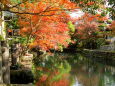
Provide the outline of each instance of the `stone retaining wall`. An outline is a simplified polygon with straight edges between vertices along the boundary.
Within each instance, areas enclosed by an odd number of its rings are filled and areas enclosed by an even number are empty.
[[[94,50],[84,49],[83,52],[85,55],[85,56],[93,58],[97,58],[110,60],[115,61],[115,51],[106,51],[98,50]]]
[[[0,86],[35,86],[32,84],[7,84],[9,85],[5,84],[0,84]]]

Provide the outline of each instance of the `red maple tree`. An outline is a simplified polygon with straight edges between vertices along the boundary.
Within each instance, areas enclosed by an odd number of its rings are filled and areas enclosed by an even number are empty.
[[[69,43],[70,41],[71,43],[71,38],[69,34],[69,30],[67,24],[68,20],[69,22],[69,17],[70,17],[68,13],[66,12],[72,9],[75,9],[76,5],[68,0],[40,0],[42,1],[30,3],[28,2],[24,4],[21,4],[20,7],[24,9],[22,11],[26,13],[31,12],[31,15],[29,14],[18,15],[20,16],[19,23],[21,28],[20,33],[23,36],[30,38],[34,38],[34,41],[31,43],[29,45],[30,48],[34,47],[38,47],[43,50],[55,49],[60,50],[58,49],[62,49],[62,47],[67,47]]]

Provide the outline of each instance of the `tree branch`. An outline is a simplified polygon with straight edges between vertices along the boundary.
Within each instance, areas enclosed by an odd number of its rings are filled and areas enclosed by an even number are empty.
[[[60,14],[54,14],[48,15],[44,15],[40,14],[43,13],[53,11],[65,11],[76,10],[74,9],[62,9],[52,10],[48,10],[41,12],[37,13],[25,12],[20,12],[16,11],[18,12],[9,10],[4,9],[0,9],[0,11],[7,11],[11,13],[20,14],[27,14],[34,15],[43,16],[47,16],[58,15]]]

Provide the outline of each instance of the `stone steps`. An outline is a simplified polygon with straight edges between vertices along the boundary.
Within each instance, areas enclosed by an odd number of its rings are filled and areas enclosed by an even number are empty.
[[[33,54],[28,54],[24,56],[22,56],[20,63],[22,66],[22,68],[26,68],[31,69],[32,68],[32,64]]]

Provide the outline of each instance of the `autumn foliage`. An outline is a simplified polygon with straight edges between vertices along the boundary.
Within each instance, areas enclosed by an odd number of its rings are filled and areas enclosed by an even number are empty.
[[[29,45],[30,48],[37,47],[38,47],[43,50],[56,49],[58,50],[62,48],[63,47],[67,47],[69,43],[70,41],[71,43],[71,38],[69,34],[69,30],[67,25],[67,21],[68,23],[70,17],[67,12],[68,11],[71,9],[74,9],[76,7],[74,3],[73,3],[68,0],[57,0],[59,1],[53,0],[41,0],[41,1],[34,3],[36,2],[30,3],[28,2],[24,4],[21,4],[20,7],[24,9],[23,11],[28,13],[29,12],[33,13],[34,15],[27,14],[23,15],[18,15],[20,16],[19,23],[21,27],[20,34],[29,38],[34,38],[34,41],[31,43]]]
[[[100,30],[99,26],[103,24],[99,22],[102,22],[107,21],[108,18],[105,16],[101,16],[101,14],[95,14],[95,15],[87,13],[83,13],[85,14],[81,17],[75,20],[77,21],[75,23],[74,21],[76,29],[74,35],[72,36],[79,38],[80,39],[84,39],[96,37],[98,34],[96,33],[100,32]]]
[[[110,28],[114,30],[115,30],[115,21],[112,21],[111,25],[110,23]]]
[[[84,14],[83,16],[78,19],[76,26],[76,31],[74,35],[76,37],[81,39],[85,39],[89,38],[93,36],[93,32],[94,34],[97,30],[98,32],[98,23],[96,21],[96,17],[92,15],[88,14]]]
[[[109,29],[113,32],[110,34],[114,36],[115,32],[115,21],[111,21],[113,22],[109,25]]]
[[[105,16],[100,15],[102,14],[96,14],[84,13],[83,17],[71,19],[69,14],[67,14],[71,11],[72,12],[77,11],[76,8],[78,8],[80,9],[78,5],[68,0],[41,0],[38,2],[28,2],[20,4],[20,8],[19,11],[23,13],[23,12],[26,14],[19,15],[19,23],[21,28],[20,33],[23,36],[28,38],[28,40],[31,39],[35,39],[30,43],[28,43],[29,48],[36,48],[44,50],[48,50],[53,49],[58,50],[62,50],[63,47],[67,47],[69,43],[71,43],[72,42],[71,37],[76,37],[82,39],[86,39],[90,37],[95,37],[97,33],[98,32],[100,31],[99,26],[103,23],[98,23],[107,21],[108,18]],[[83,3],[84,6],[84,4],[87,6],[93,5],[97,2],[89,1],[91,2],[85,2],[85,0],[82,3],[82,1],[78,3],[79,5]],[[70,29],[67,24],[70,22],[71,20],[74,25],[75,23],[75,31],[73,27],[72,29],[73,30],[71,33]]]

